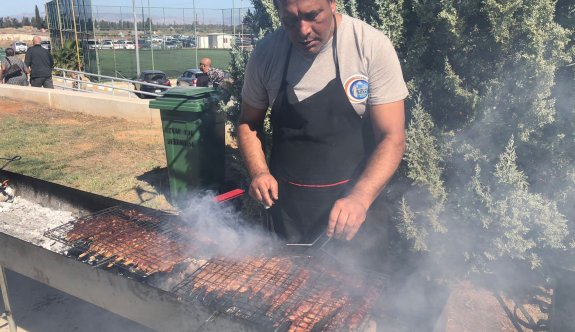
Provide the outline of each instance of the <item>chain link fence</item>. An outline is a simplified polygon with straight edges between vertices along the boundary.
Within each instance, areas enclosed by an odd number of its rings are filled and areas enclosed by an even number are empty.
[[[71,40],[74,34],[78,34],[78,48],[81,53],[84,70],[94,74],[133,79],[138,75],[137,63],[141,70],[161,70],[174,79],[187,69],[198,67],[199,60],[204,57],[211,57],[213,66],[226,70],[231,59],[230,50],[234,44],[249,48],[255,44],[254,34],[244,23],[244,17],[254,8],[242,7],[218,9],[198,8],[174,8],[146,6],[146,0],[136,0],[136,6],[97,6],[76,2],[75,17],[68,19],[77,24],[62,24],[71,11],[53,15],[51,33],[53,39],[62,36],[57,26],[68,26],[63,38]]]

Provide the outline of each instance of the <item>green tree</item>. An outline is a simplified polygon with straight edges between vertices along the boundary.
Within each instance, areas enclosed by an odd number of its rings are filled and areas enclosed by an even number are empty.
[[[573,184],[573,156],[573,135],[564,128],[558,128],[556,98],[565,98],[564,94],[553,95],[557,72],[573,59],[569,44],[570,30],[555,23],[555,1],[522,1],[488,0],[484,1],[410,1],[407,5],[405,43],[400,52],[406,56],[404,71],[412,91],[421,96],[420,102],[411,107],[412,122],[408,130],[408,140],[411,144],[406,155],[406,174],[416,188],[423,187],[428,191],[408,191],[401,202],[399,230],[413,241],[414,247],[434,254],[444,254],[447,243],[475,268],[484,269],[497,260],[511,260],[528,263],[533,269],[545,263],[545,253],[559,253],[571,243],[566,220],[575,217],[561,201]],[[433,132],[423,125],[430,119],[419,115],[421,107],[430,115],[435,126]],[[433,144],[421,145],[422,137],[434,137]],[[440,160],[439,167],[425,164],[423,160]],[[442,220],[444,228],[437,229],[437,220]],[[570,115],[564,114],[567,118],[573,118],[573,107],[571,103]],[[438,171],[443,182],[435,181]],[[438,215],[438,211],[427,206],[443,208]],[[553,188],[542,184],[552,181]],[[450,241],[432,241],[438,237]],[[446,197],[435,194],[445,191]]]
[[[54,49],[52,52],[54,59],[55,67],[71,70],[77,70],[80,68],[80,64],[78,60],[77,52],[75,42],[69,40],[65,41],[63,47],[58,49]]]
[[[11,23],[10,26],[11,27],[19,28],[23,26],[21,25],[20,21],[16,18],[10,18]]]
[[[42,29],[43,27],[43,20],[40,15],[39,10],[37,4],[35,7],[35,11],[34,26],[35,27],[38,29]]]
[[[29,18],[27,17],[23,17],[21,21],[21,25],[24,26],[28,26],[32,25],[32,24]]]

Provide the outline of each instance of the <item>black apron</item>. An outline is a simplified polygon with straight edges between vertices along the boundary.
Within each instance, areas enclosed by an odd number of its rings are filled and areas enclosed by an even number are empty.
[[[294,104],[289,104],[286,93],[287,84],[286,77],[291,55],[291,44],[283,72],[282,83],[271,110],[271,122],[273,130],[273,144],[270,163],[270,171],[278,181],[279,189],[279,199],[271,209],[273,232],[289,242],[297,242],[308,243],[326,230],[330,211],[335,201],[347,194],[356,178],[360,175],[373,144],[372,131],[367,121],[358,115],[348,99],[341,81],[337,55],[337,27],[335,27],[332,42],[336,77],[328,83],[326,87],[306,99]]]

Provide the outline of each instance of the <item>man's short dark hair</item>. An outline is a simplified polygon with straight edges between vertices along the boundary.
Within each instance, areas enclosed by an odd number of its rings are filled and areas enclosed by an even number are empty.
[[[281,0],[273,0],[273,3],[276,9],[280,8],[279,7],[279,1],[283,1]],[[327,0],[328,2],[329,3],[333,1],[336,1],[334,0]]]
[[[6,48],[5,51],[6,56],[14,56],[15,54],[15,52],[13,48]]]

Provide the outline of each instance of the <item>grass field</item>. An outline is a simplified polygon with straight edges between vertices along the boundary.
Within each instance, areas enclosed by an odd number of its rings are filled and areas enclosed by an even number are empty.
[[[71,112],[60,111],[37,105],[18,102],[0,98],[0,121],[3,125],[3,133],[0,137],[1,157],[20,155],[22,160],[8,164],[6,170],[15,172],[121,200],[156,208],[167,209],[171,208],[165,197],[168,187],[167,166],[161,125],[144,124],[116,118],[107,118]]]
[[[176,78],[185,70],[191,68],[198,68],[198,64],[196,61],[196,49],[153,50],[153,62],[155,65],[152,69],[152,54],[151,50],[147,49],[139,51],[140,59],[140,66],[141,70],[155,69],[164,71],[171,78]],[[130,79],[137,76],[136,69],[136,54],[135,50],[98,50],[100,70],[102,75],[113,76],[116,70],[126,78]],[[226,71],[231,59],[230,50],[198,49],[197,54],[198,63],[202,57],[208,57],[212,59],[212,66]]]

